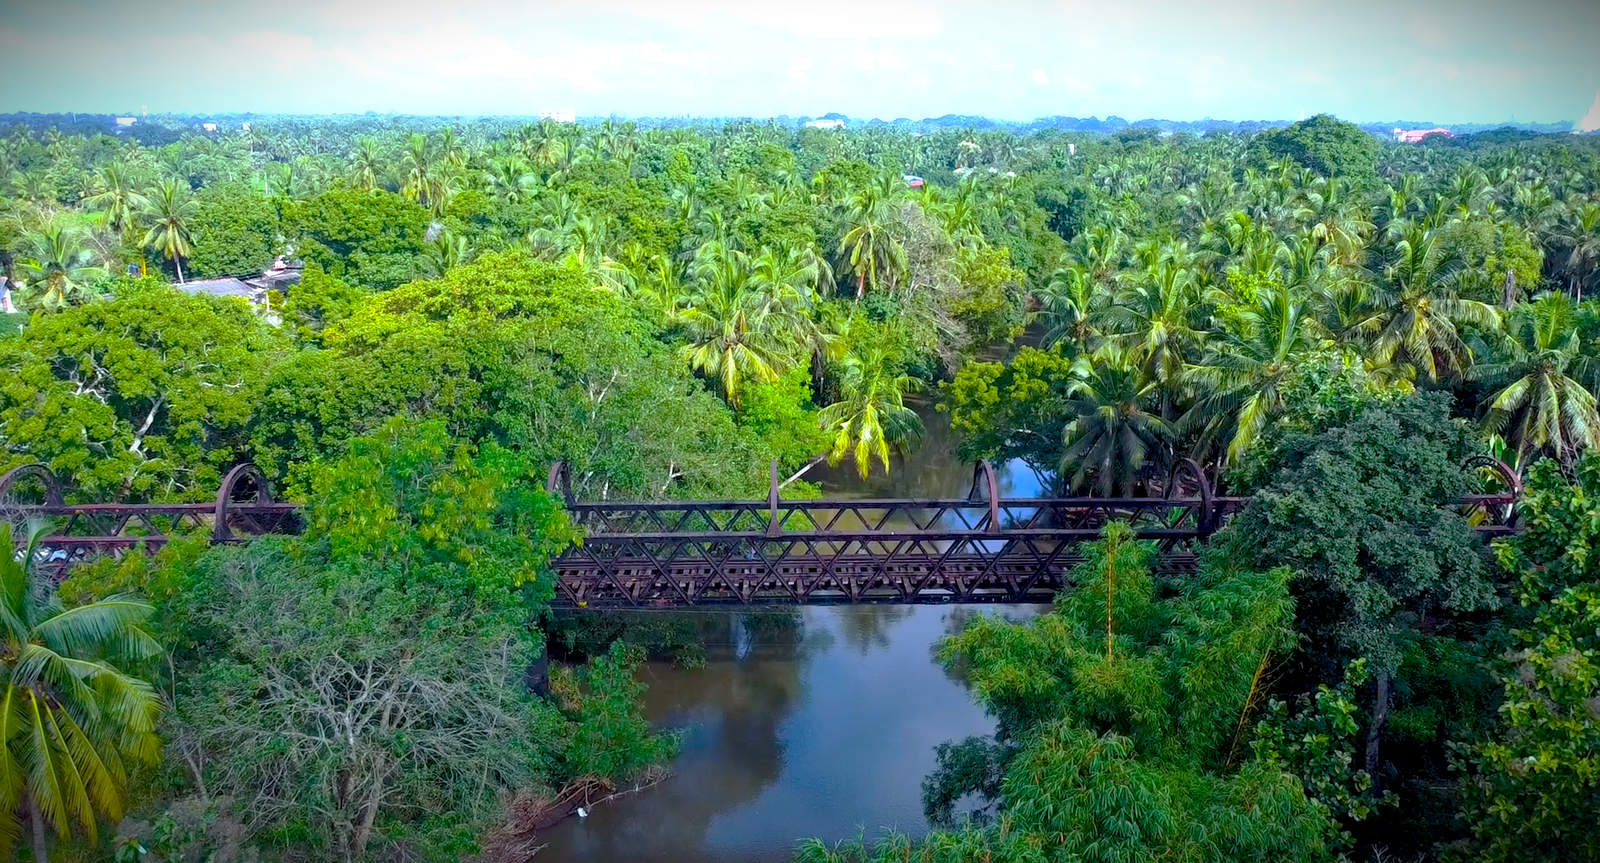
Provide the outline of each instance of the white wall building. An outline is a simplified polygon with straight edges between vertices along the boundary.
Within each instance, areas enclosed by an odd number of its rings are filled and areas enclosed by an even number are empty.
[[[550,120],[560,123],[573,123],[576,121],[575,112],[570,110],[562,111],[547,111],[540,114],[540,120]]]
[[[137,121],[138,118],[134,117],[116,117],[116,124],[120,127],[126,127],[134,125]]]
[[[837,119],[819,119],[805,122],[805,126],[809,128],[824,129],[842,129],[846,126],[845,121]]]

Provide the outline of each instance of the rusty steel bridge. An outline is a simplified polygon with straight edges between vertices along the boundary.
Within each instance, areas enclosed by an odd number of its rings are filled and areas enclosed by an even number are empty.
[[[1247,499],[1218,496],[1201,466],[1186,460],[1161,483],[1159,496],[1118,498],[1068,497],[1002,498],[992,465],[978,463],[970,493],[963,498],[784,500],[774,464],[767,501],[581,501],[574,499],[565,465],[552,466],[546,487],[561,498],[585,538],[552,561],[557,607],[666,609],[718,605],[815,605],[845,603],[1023,603],[1048,601],[1083,559],[1079,544],[1097,538],[1106,522],[1121,519],[1158,548],[1157,573],[1192,573],[1200,547]],[[63,575],[72,565],[99,557],[152,552],[174,536],[203,532],[215,543],[239,542],[256,535],[300,531],[299,505],[275,500],[266,478],[252,465],[237,466],[225,477],[213,502],[197,504],[66,503],[56,478],[41,465],[28,465],[0,476],[0,505],[14,517],[44,522],[47,533],[39,543],[39,562]],[[1491,537],[1513,531],[1521,485],[1515,473],[1501,463],[1479,458],[1468,466],[1499,474],[1504,493],[1470,496],[1459,504],[1480,532]]]

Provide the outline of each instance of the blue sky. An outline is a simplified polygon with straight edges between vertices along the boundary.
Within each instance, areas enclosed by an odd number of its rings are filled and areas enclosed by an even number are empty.
[[[389,111],[437,114],[524,114],[569,108],[583,115],[817,115],[833,110],[855,117],[925,117],[953,113],[1019,119],[1050,115],[1283,120],[1325,111],[1356,121],[1405,119],[1462,122],[1577,120],[1600,93],[1600,3],[1589,0],[1355,0],[1308,2],[1149,0],[1145,2],[944,2],[940,0],[820,0],[780,3],[745,0],[279,0],[245,3],[234,0],[12,0],[0,23],[0,55],[7,57],[0,111],[307,112]]]

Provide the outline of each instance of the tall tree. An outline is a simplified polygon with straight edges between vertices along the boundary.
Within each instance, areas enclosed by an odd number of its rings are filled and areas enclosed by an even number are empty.
[[[189,228],[199,209],[188,189],[169,179],[161,182],[150,196],[144,214],[149,225],[143,240],[144,245],[155,250],[173,262],[179,283],[184,281],[182,260],[193,254]]]
[[[837,465],[847,454],[852,457],[861,478],[868,478],[874,459],[889,471],[891,450],[904,447],[921,435],[921,419],[904,404],[904,395],[919,383],[903,372],[884,345],[873,343],[846,357],[842,364],[839,381],[839,400],[820,410],[819,421],[832,438],[829,454],[830,463]]]
[[[121,162],[114,161],[104,165],[95,181],[95,193],[83,200],[84,205],[103,213],[108,227],[120,236],[131,226],[136,218],[148,205],[148,199],[136,190],[128,167]]]
[[[799,311],[799,296],[790,285],[761,284],[752,276],[749,258],[743,253],[713,244],[702,249],[694,268],[698,285],[678,317],[687,330],[687,342],[680,350],[691,367],[717,381],[731,404],[737,406],[747,381],[773,382],[796,365],[804,354],[804,318]]]
[[[1143,479],[1146,467],[1157,467],[1165,460],[1172,433],[1170,425],[1150,409],[1160,385],[1143,365],[1127,352],[1108,347],[1089,358],[1081,358],[1075,366],[1076,378],[1068,387],[1067,412],[1071,419],[1063,430],[1063,449],[1059,468],[1064,486],[1074,491],[1089,491],[1104,496],[1133,494],[1134,485]]]

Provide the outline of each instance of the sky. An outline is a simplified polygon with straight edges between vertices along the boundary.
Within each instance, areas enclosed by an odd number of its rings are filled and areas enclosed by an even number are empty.
[[[1543,122],[1578,120],[1600,94],[1600,3],[1593,0],[1288,0],[985,0],[805,0],[268,0],[0,0],[0,112],[388,112],[455,115],[514,114],[570,109],[581,116],[815,116],[834,111],[856,118],[913,119],[959,113],[1018,120],[1054,115],[1177,119],[1291,119],[1326,112],[1354,121]]]

